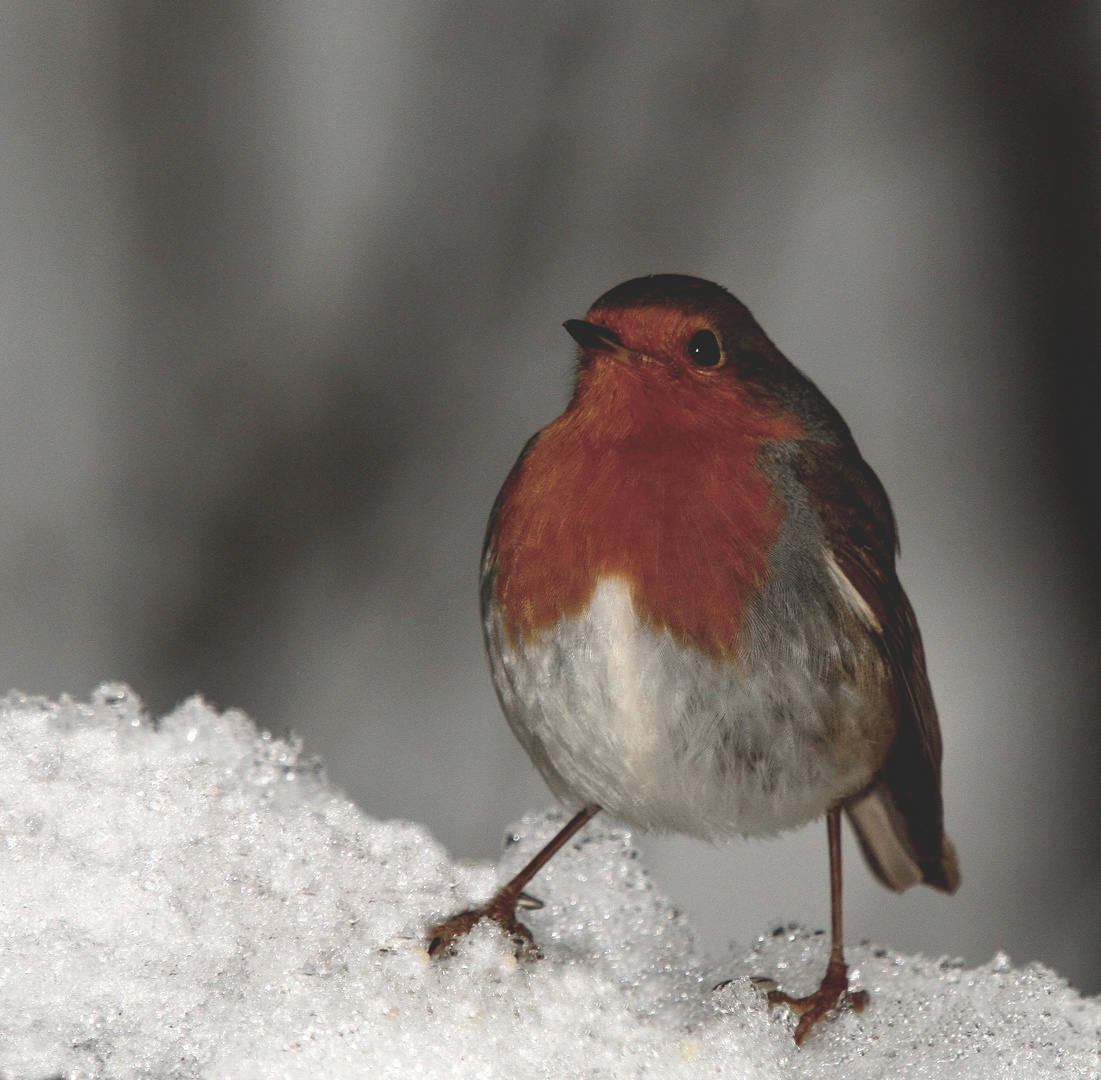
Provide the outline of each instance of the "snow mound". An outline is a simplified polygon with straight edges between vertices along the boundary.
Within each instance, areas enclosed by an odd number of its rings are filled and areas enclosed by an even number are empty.
[[[826,938],[790,928],[761,939],[751,953],[713,967],[696,955],[687,922],[652,887],[626,832],[596,820],[537,877],[532,890],[546,905],[525,914],[546,958],[518,964],[500,933],[480,926],[455,957],[433,963],[424,952],[424,928],[485,899],[565,820],[558,812],[528,817],[510,833],[499,866],[456,864],[425,831],[411,824],[373,821],[332,788],[298,744],[261,733],[240,713],[217,714],[196,698],[155,724],[126,686],[104,685],[87,705],[10,696],[0,711],[0,1078],[371,1077],[959,1077],[1101,1076],[1101,1009],[1039,965],[1016,971],[1002,955],[979,970],[866,947],[850,949],[854,980],[873,994],[869,1010],[827,1023],[798,1051],[786,1010],[770,1012],[752,976],[775,977],[789,990],[809,990],[825,966]]]

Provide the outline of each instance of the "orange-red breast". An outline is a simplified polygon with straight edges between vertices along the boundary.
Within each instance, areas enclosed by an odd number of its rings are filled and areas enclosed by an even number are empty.
[[[500,492],[490,520],[482,566],[482,615],[493,678],[508,722],[557,797],[580,811],[560,837],[488,906],[433,929],[432,952],[439,952],[480,917],[493,917],[519,936],[527,935],[513,913],[521,889],[557,848],[600,808],[635,828],[671,830],[709,839],[773,834],[828,815],[834,906],[834,948],[824,986],[807,1000],[773,995],[803,1013],[798,1040],[833,1006],[861,1006],[864,998],[848,994],[840,934],[840,810],[845,809],[873,874],[896,891],[921,882],[951,893],[959,883],[958,864],[942,825],[940,737],[917,624],[895,572],[896,531],[887,496],[834,407],[775,347],[742,304],[717,284],[681,275],[658,275],[628,281],[599,298],[585,317],[564,324],[581,348],[575,393],[563,414],[529,441]]]

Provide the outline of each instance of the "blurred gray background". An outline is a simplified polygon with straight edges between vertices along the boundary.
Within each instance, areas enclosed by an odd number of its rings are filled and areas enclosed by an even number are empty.
[[[873,883],[850,847],[847,931],[903,949],[1051,963],[1082,990],[1101,991],[1097,583],[1101,535],[1095,448],[1099,437],[1101,8],[1076,2],[602,2],[132,2],[0,4],[0,339],[5,411],[0,429],[0,685],[82,696],[103,678],[127,679],[158,712],[197,691],[279,732],[293,726],[368,813],[423,821],[458,855],[493,856],[507,823],[550,799],[501,719],[484,665],[476,605],[476,563],[494,492],[527,436],[558,414],[569,392],[574,346],[559,326],[611,285],[642,272],[681,271],[718,279],[746,301],[779,345],[838,405],[893,497],[903,537],[902,575],[922,624],[945,734],[947,819],[963,860],[965,886],[950,900],[921,889],[895,898]],[[827,923],[824,829],[819,824],[780,840],[713,847],[671,838],[644,840],[656,878],[692,916],[711,954],[790,919]]]

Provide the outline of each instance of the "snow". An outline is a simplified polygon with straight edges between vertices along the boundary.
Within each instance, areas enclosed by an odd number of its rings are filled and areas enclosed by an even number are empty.
[[[599,817],[541,873],[530,889],[546,906],[522,914],[542,948],[543,960],[516,962],[502,934],[480,926],[454,957],[431,962],[424,951],[424,928],[487,897],[565,820],[559,811],[529,816],[511,831],[498,866],[455,863],[423,828],[371,819],[326,782],[323,771],[297,744],[261,733],[239,712],[216,713],[196,698],[154,724],[127,687],[105,684],[87,704],[9,696],[0,708],[0,1078],[367,1077],[895,1077],[1101,1077],[1101,1007],[1037,964],[1017,971],[1003,955],[972,971],[953,961],[900,955],[868,945],[849,947],[853,983],[872,992],[869,1009],[824,1023],[801,1050],[790,1040],[794,1021],[783,1009],[769,1012],[756,977],[772,977],[793,992],[811,989],[825,964],[826,936],[785,927],[714,963],[698,955],[687,922],[651,885],[628,833]]]

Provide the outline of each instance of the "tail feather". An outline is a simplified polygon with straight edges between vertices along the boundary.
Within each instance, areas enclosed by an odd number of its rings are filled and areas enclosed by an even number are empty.
[[[961,881],[957,856],[954,847],[942,832],[938,849],[930,854],[919,852],[913,841],[905,818],[896,805],[888,786],[881,780],[870,789],[846,804],[846,810],[866,861],[875,876],[887,887],[900,893],[914,885],[924,883],[949,894],[955,892]]]

